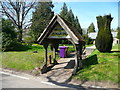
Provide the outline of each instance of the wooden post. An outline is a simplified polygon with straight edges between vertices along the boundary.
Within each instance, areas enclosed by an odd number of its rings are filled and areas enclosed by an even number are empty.
[[[82,53],[82,45],[78,44],[80,45],[74,45],[76,50],[75,59],[75,65],[74,69],[73,74],[76,74],[77,71],[82,68],[82,55],[81,57]]]
[[[75,57],[75,64],[73,73],[75,76],[77,69],[78,71],[78,61],[77,56],[77,52],[76,50]]]
[[[58,49],[58,45],[60,44],[56,43],[58,44],[54,43],[53,44],[53,60],[55,65],[59,63],[56,61],[56,50]]]
[[[78,50],[76,45],[72,39],[68,39],[70,42],[71,40],[72,45],[73,44],[76,51],[75,52],[75,62],[74,71],[71,73],[75,75],[78,69],[78,54],[77,50]]]
[[[77,55],[78,68],[79,69],[83,68],[82,67],[82,43],[78,45],[76,45]]]
[[[48,64],[51,64],[51,55],[49,55],[48,60]]]
[[[47,54],[47,50],[48,44],[44,44],[43,47],[44,45],[45,53],[44,60],[44,64],[41,70],[41,72],[42,74],[47,72],[47,58],[48,60]]]
[[[47,66],[47,59],[48,61],[47,53],[48,51],[47,50],[48,44],[44,44],[43,47],[44,45],[45,51],[44,62],[44,66],[46,64]]]

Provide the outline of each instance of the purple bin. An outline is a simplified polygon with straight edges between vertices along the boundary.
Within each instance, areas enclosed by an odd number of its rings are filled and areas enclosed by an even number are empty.
[[[66,56],[66,49],[69,47],[65,46],[61,46],[59,47],[60,49],[60,58],[65,58]]]

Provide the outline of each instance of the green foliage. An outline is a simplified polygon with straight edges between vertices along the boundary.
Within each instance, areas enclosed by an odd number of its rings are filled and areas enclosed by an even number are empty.
[[[77,31],[78,29],[78,31],[82,36],[82,30],[77,16],[75,17],[73,13],[71,7],[69,11],[68,10],[68,9],[65,3],[64,2],[62,9],[61,10],[63,11],[60,12],[60,16],[70,23]]]
[[[86,43],[86,45],[94,44],[93,43],[94,40],[88,37],[88,34],[83,34],[85,35],[82,35]]]
[[[32,23],[30,32],[30,36],[34,39],[34,42],[37,42],[37,40],[40,35],[46,27],[50,21],[53,16],[54,12],[53,14],[52,9],[54,7],[52,3],[53,2],[39,2],[36,8],[35,12],[33,12],[32,21],[31,19]]]
[[[24,37],[24,42],[30,44],[31,44],[35,41],[34,40],[31,36],[26,36],[28,37]]]
[[[61,18],[62,16],[65,20],[66,18],[66,16],[68,12],[68,9],[66,3],[64,3],[62,8],[61,9],[62,11],[60,12]]]
[[[91,23],[87,30],[87,33],[94,32],[95,32],[95,27],[93,23]]]
[[[76,17],[75,22],[75,26],[78,31],[81,35],[83,35],[83,31],[81,27],[77,16]]]
[[[101,52],[110,52],[112,48],[113,38],[111,32],[110,25],[112,24],[110,24],[113,18],[112,19],[111,15],[104,15],[106,16],[101,17],[103,16],[99,16],[97,17],[98,31],[99,29],[98,34],[95,41],[96,48]]]
[[[20,45],[17,41],[17,35],[15,31],[14,32],[14,27],[12,22],[9,20],[2,19],[2,35],[1,33],[2,37],[2,51],[14,50],[15,49]]]
[[[15,31],[14,30],[15,26],[14,28],[12,21],[8,19],[9,20],[2,19],[2,32],[6,33],[6,34],[10,35],[11,38],[16,38],[17,36]]]
[[[117,38],[120,39],[120,27],[117,28],[118,33],[117,34]]]
[[[65,19],[74,26],[75,26],[75,18],[71,8],[69,8],[71,9],[67,12],[66,17]]]

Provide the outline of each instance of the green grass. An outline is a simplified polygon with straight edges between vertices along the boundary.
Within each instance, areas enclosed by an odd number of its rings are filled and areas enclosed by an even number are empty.
[[[74,46],[71,44],[61,44],[58,46],[68,46],[69,48],[68,49],[68,53],[74,52],[75,50]]]
[[[60,46],[68,46],[69,47],[68,52],[70,53],[75,51],[75,49],[73,45],[71,44],[60,44]],[[95,45],[93,44],[89,44],[91,45],[86,45],[86,47],[89,47]]]
[[[31,70],[35,68],[36,67],[41,67],[43,65],[44,55],[44,49],[42,45],[32,44],[34,45],[23,45],[21,48],[21,52],[19,48],[19,51],[13,51],[3,52],[0,56],[2,55],[2,67],[5,68],[9,68],[19,70]],[[37,51],[39,53],[33,53],[33,51]],[[49,55],[52,53],[50,52],[47,54]],[[47,49],[50,50],[50,48]]]
[[[116,44],[116,45],[112,47],[112,51],[118,51],[119,50],[120,52],[120,44]]]
[[[83,66],[84,66],[82,70],[79,70],[75,76],[73,76],[74,79],[83,80],[99,81],[103,81],[116,83],[120,83],[120,79],[119,81],[118,77],[120,74],[118,72],[118,60],[120,60],[120,59],[117,58],[120,57],[120,52],[116,52],[118,51],[118,45],[114,45],[112,51],[114,52],[108,53],[101,53],[97,50],[96,50],[89,56],[83,61]]]
[[[85,46],[88,47],[95,45],[93,44],[90,44],[88,45]]]

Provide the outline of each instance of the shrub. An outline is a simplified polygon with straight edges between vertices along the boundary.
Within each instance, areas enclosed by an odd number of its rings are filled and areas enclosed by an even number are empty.
[[[30,44],[34,43],[34,39],[30,36],[26,37],[24,37],[24,42],[28,44]]]
[[[82,35],[85,40],[86,44],[86,45],[93,44],[93,42],[94,40],[87,36],[89,35],[87,34],[83,35]]]
[[[14,50],[19,44],[17,41],[17,35],[15,31],[14,32],[14,28],[15,28],[10,20],[8,20],[2,19],[2,32],[0,34],[2,37],[2,51]]]
[[[113,18],[112,19],[111,15],[106,15],[102,17],[102,16],[95,17],[97,18],[98,29],[98,31],[99,29],[98,34],[95,41],[96,48],[101,52],[110,52],[112,48],[113,38],[111,32],[110,25],[112,24],[110,24]]]

